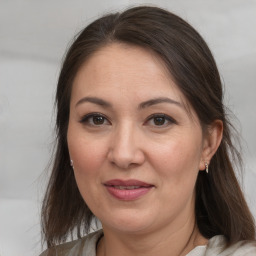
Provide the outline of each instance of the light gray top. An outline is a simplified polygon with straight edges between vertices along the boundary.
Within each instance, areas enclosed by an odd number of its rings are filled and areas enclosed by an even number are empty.
[[[226,240],[224,236],[218,235],[210,239],[207,245],[203,246],[199,246],[195,247],[192,251],[187,254],[187,256],[256,256],[256,241],[252,242],[246,241],[241,241],[225,249],[226,245]],[[43,252],[40,256],[96,256],[96,247],[99,240],[103,235],[103,231],[99,230],[88,235],[80,239],[70,242],[59,245],[53,248],[47,250]]]

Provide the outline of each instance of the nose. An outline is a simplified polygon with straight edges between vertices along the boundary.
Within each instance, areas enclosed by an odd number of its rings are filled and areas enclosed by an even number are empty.
[[[142,143],[142,139],[139,132],[138,133],[138,128],[134,127],[130,124],[124,124],[115,130],[111,139],[108,155],[108,160],[113,164],[122,169],[127,169],[133,166],[137,166],[142,164],[145,160],[145,156],[143,151],[141,147]]]

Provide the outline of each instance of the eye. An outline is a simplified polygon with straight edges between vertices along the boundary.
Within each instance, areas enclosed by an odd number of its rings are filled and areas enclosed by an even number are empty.
[[[110,123],[107,118],[103,115],[99,113],[92,113],[85,115],[80,121],[80,123],[87,124],[93,126],[99,126],[106,125],[110,125]]]
[[[167,115],[163,114],[154,114],[152,115],[147,119],[146,124],[150,125],[151,126],[165,127],[172,124],[176,124],[177,123],[174,119]]]

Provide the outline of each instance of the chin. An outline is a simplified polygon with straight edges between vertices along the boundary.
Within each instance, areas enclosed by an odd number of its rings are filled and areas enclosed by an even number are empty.
[[[148,217],[150,216],[147,216],[140,214],[133,213],[127,214],[127,211],[126,214],[113,214],[111,220],[104,219],[102,220],[102,224],[103,228],[105,227],[108,229],[116,230],[118,232],[124,232],[127,234],[133,234],[138,233],[136,234],[141,234],[145,232],[150,229],[150,228],[155,221],[151,220],[153,219]]]

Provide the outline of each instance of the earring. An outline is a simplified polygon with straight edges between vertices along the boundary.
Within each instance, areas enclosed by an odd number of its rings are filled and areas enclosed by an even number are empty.
[[[209,163],[205,162],[205,170],[208,175],[209,170],[208,169],[208,164]]]
[[[70,165],[73,169],[73,160],[71,158],[70,163]]]

